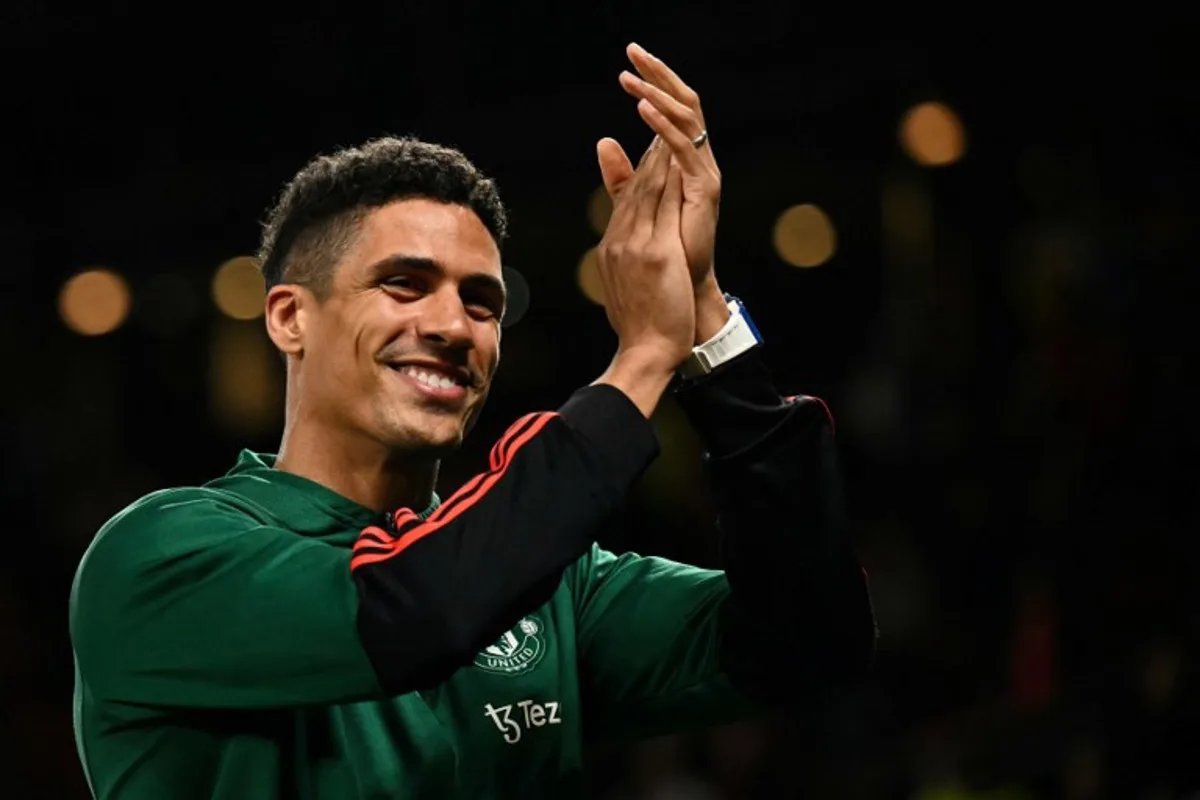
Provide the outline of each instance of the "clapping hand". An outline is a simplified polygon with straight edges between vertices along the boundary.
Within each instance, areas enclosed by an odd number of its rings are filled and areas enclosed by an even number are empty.
[[[619,342],[613,364],[600,380],[621,388],[648,417],[652,412],[675,370],[691,355],[695,328],[694,292],[680,233],[682,202],[681,168],[671,156],[671,150],[656,138],[629,179],[625,181],[614,203],[613,213],[597,250],[600,276],[604,286],[605,312]]]
[[[623,70],[619,79],[626,92],[638,99],[638,113],[660,140],[666,143],[681,172],[682,204],[680,215],[680,234],[692,283],[696,313],[695,343],[706,341],[718,331],[728,317],[728,311],[714,274],[714,250],[721,189],[721,177],[707,132],[699,97],[671,68],[636,44],[627,47],[627,54],[638,75]],[[632,163],[618,142],[605,138],[598,145],[598,155],[603,182],[615,206],[635,174]]]

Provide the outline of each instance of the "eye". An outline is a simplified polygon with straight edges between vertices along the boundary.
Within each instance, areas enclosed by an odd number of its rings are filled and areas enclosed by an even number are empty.
[[[465,306],[469,314],[474,318],[481,320],[486,320],[495,318],[499,316],[498,311],[489,304],[481,302],[466,302]]]
[[[461,293],[461,299],[468,313],[475,319],[484,320],[499,318],[503,312],[503,299],[487,291],[480,291],[473,287]]]
[[[415,278],[409,275],[394,275],[382,281],[382,285],[391,290],[404,294],[415,294],[420,293],[423,289]]]

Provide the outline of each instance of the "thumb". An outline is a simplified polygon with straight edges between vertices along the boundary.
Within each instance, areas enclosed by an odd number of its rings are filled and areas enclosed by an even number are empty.
[[[619,143],[611,138],[603,138],[597,144],[597,154],[603,183],[610,197],[614,199],[623,187],[633,175],[634,171],[631,161]]]

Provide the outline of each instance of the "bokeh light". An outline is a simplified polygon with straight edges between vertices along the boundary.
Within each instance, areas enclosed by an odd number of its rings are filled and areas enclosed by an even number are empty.
[[[222,264],[215,273],[212,284],[212,293],[214,301],[222,313],[231,318],[241,320],[253,319],[264,314],[265,283],[262,276],[257,259],[249,256],[240,256],[231,259]]]
[[[777,219],[773,233],[774,248],[781,259],[792,266],[801,267],[816,267],[828,261],[836,251],[837,242],[836,231],[827,214],[814,204],[801,204],[786,209]]]
[[[245,326],[224,319],[216,328],[211,345],[209,380],[209,394],[210,412],[216,422],[229,431],[244,436],[260,436],[277,428],[281,421],[283,405],[283,384],[282,371],[277,352],[261,326]]]
[[[65,283],[60,291],[58,304],[61,318],[68,328],[81,335],[94,336],[106,334],[120,327],[127,318],[131,303],[131,295],[127,284],[121,276],[109,269],[93,269],[76,274]]]
[[[600,275],[597,249],[593,247],[585,253],[578,264],[577,273],[577,281],[580,289],[589,300],[599,305],[604,305],[604,292],[603,285]]]
[[[965,149],[965,131],[957,114],[945,104],[934,102],[927,102],[915,106],[905,113],[900,126],[900,142],[907,154],[917,163],[923,166],[942,166],[954,163],[961,158]]]
[[[703,446],[683,410],[671,396],[667,395],[657,405],[651,419],[660,445],[660,454],[645,471],[639,486],[639,494],[643,501],[664,513],[700,514],[693,524],[703,524],[703,514],[709,507],[708,502],[697,502],[696,487],[704,483],[703,458]]]
[[[589,198],[587,210],[589,225],[596,234],[603,235],[605,231],[612,212],[613,206],[611,199],[604,185],[600,185],[592,193]]]
[[[524,316],[528,310],[531,298],[529,285],[523,274],[515,268],[503,266],[503,276],[507,292],[507,304],[502,322],[502,326],[507,328],[517,324]]]

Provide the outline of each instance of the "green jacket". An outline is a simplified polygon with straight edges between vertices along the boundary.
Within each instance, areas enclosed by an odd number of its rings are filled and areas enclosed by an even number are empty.
[[[578,796],[583,791],[584,748],[590,741],[641,737],[717,723],[861,672],[875,639],[862,573],[828,509],[828,417],[804,398],[776,399],[771,422],[759,408],[758,429],[747,423],[737,450],[710,440],[710,465],[742,496],[736,504],[718,500],[726,526],[748,531],[737,544],[766,543],[761,554],[734,556],[729,574],[631,554],[618,557],[594,545],[595,535],[656,451],[649,425],[616,389],[589,386],[557,412],[524,417],[495,445],[489,470],[429,509],[381,515],[306,479],[272,469],[273,457],[243,452],[231,472],[203,486],[163,490],[135,502],[104,525],[80,564],[71,598],[71,633],[76,656],[76,739],[89,784],[98,798],[468,798]],[[730,398],[750,399],[736,374],[680,398],[699,427],[714,413],[737,429],[741,413]],[[802,519],[815,530],[789,530],[787,513],[793,498],[821,506]],[[796,492],[788,462],[808,472],[812,492]]]

